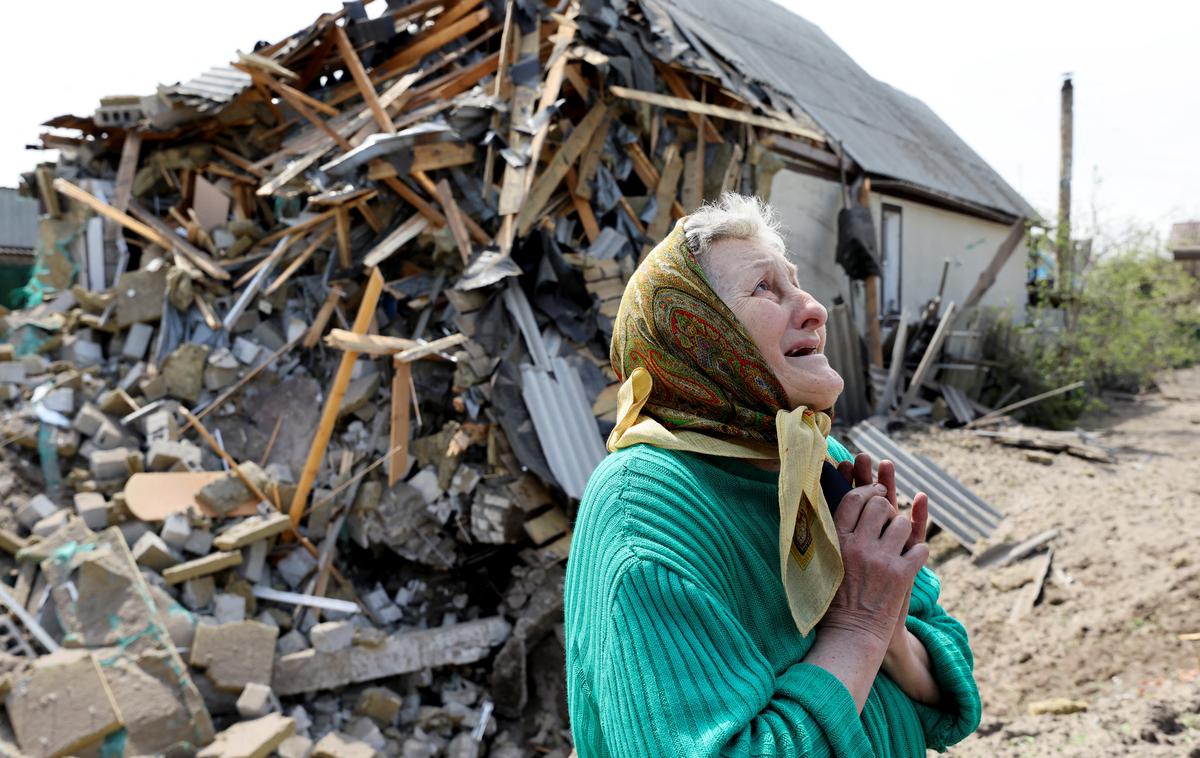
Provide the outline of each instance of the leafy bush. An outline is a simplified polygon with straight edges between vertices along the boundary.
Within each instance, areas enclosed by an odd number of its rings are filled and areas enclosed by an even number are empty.
[[[1200,284],[1174,262],[1149,251],[1136,249],[1102,258],[1084,273],[1079,294],[1065,309],[1031,308],[1026,324],[996,323],[989,332],[984,352],[998,361],[994,376],[998,388],[991,402],[1015,382],[1022,386],[1017,397],[1026,397],[1080,380],[1087,382],[1086,388],[1030,405],[1023,416],[1026,422],[1058,429],[1071,424],[1082,412],[1096,406],[1100,388],[1136,392],[1148,385],[1153,374],[1167,368],[1183,366],[1200,360]]]

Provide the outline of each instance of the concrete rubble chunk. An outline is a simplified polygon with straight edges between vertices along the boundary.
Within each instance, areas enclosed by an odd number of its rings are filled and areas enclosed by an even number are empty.
[[[141,270],[124,273],[118,280],[114,288],[117,295],[115,310],[117,325],[122,328],[138,322],[156,322],[161,318],[166,282],[166,270],[164,266],[154,270]]]
[[[379,754],[377,750],[367,743],[336,732],[330,732],[317,742],[313,749],[312,758],[376,758]]]
[[[183,548],[184,552],[200,556],[206,555],[212,550],[213,544],[213,536],[210,530],[206,529],[193,529],[184,543]]]
[[[243,721],[236,723],[217,735],[215,741],[196,754],[196,758],[267,758],[286,739],[295,733],[295,723],[291,718],[274,713],[249,721]]]
[[[354,710],[356,714],[366,716],[385,727],[394,724],[403,705],[403,699],[396,693],[388,688],[380,686],[374,686],[364,689],[361,693]]]
[[[279,758],[310,758],[314,744],[312,740],[307,737],[295,735],[284,740],[278,747],[276,751]]]
[[[191,533],[191,526],[187,515],[183,513],[173,513],[165,519],[160,530],[160,535],[167,544],[178,550],[182,550]]]
[[[310,649],[282,656],[276,662],[274,685],[277,695],[286,696],[343,686],[450,664],[464,664],[480,660],[490,654],[492,648],[504,642],[511,630],[510,624],[499,616],[424,630],[399,632],[390,636],[379,647],[353,646],[335,653],[323,653]]]
[[[55,513],[60,510],[60,506],[44,494],[39,493],[34,495],[19,506],[16,512],[16,517],[21,524],[30,529],[39,521]]]
[[[242,621],[246,619],[246,601],[242,596],[231,593],[217,593],[213,601],[213,614],[219,623],[223,624]]]
[[[165,384],[166,395],[192,403],[198,399],[203,388],[203,376],[205,364],[209,351],[207,346],[195,343],[183,343],[163,360],[160,371]]]
[[[173,468],[180,464],[191,470],[199,470],[201,466],[202,452],[199,447],[190,442],[165,439],[158,439],[150,441],[146,454],[146,470],[151,471],[165,471]]]
[[[278,702],[269,686],[256,682],[251,682],[246,685],[238,699],[236,705],[239,715],[243,718],[258,718],[277,710],[279,706]]]
[[[164,616],[187,623],[190,617],[161,592],[151,588],[135,563],[119,529],[112,527],[98,534],[80,535],[64,543],[57,534],[47,542],[58,541],[59,545],[40,565],[51,591],[50,596],[66,644],[90,649],[99,662],[125,727],[129,754],[171,753],[185,745],[206,744],[213,734],[210,716],[191,678],[180,674],[187,670],[173,643],[175,635],[186,635],[182,623],[177,630]]]
[[[277,571],[290,588],[295,589],[316,566],[317,562],[315,558],[304,549],[293,549],[288,555],[275,566]]]
[[[322,653],[334,653],[347,648],[353,644],[355,632],[354,625],[348,621],[331,621],[318,624],[308,631],[313,648]]]
[[[76,513],[92,531],[99,531],[107,527],[111,508],[102,494],[94,492],[79,492],[74,495],[74,504]]]
[[[122,357],[135,361],[141,361],[145,356],[155,329],[151,325],[144,323],[133,323],[125,334],[125,339],[121,353]]]
[[[160,537],[152,532],[146,532],[137,541],[132,548],[133,557],[137,563],[160,573],[164,570],[181,562],[182,558]]]
[[[214,578],[210,575],[190,579],[184,582],[181,597],[183,605],[195,612],[208,608],[213,602],[215,595],[215,583]]]
[[[219,515],[223,515],[252,500],[254,495],[237,474],[231,471],[221,478],[207,484],[196,493],[196,500],[210,508]],[[244,461],[238,465],[239,471],[257,487],[264,491],[269,481],[265,471],[252,461]]]
[[[81,434],[88,437],[94,435],[101,425],[107,421],[107,416],[97,407],[90,403],[84,403],[76,413],[72,423],[73,428]]]
[[[248,683],[255,682],[271,686],[277,629],[256,621],[242,621],[227,624],[215,625],[202,625],[197,628],[190,659],[192,666],[204,669],[215,687],[226,692],[240,693]]]
[[[72,754],[96,745],[107,735],[119,729],[122,722],[98,662],[89,651],[61,649],[57,652],[37,658],[30,670],[15,681],[5,700],[6,709],[19,745],[24,753],[37,758],[50,758]]]
[[[133,472],[130,462],[131,457],[141,455],[138,451],[123,447],[104,450],[94,450],[89,456],[89,468],[92,475],[98,481],[120,481],[128,478]]]

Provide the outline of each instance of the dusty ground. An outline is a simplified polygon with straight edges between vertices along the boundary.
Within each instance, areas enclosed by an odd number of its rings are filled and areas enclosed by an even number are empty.
[[[1053,543],[1055,569],[1038,605],[1020,624],[1007,621],[1020,590],[1012,586],[1032,576],[1033,559],[1000,570],[980,568],[942,535],[942,553],[933,545],[944,587],[944,607],[963,621],[971,635],[985,712],[980,732],[950,751],[950,756],[1200,756],[1200,641],[1180,641],[1179,635],[1200,630],[1200,370],[1179,373],[1180,384],[1194,400],[1171,400],[1156,392],[1112,404],[1108,412],[1083,419],[1081,428],[1099,433],[1098,443],[1117,452],[1117,464],[1100,464],[1058,453],[1050,466],[1028,461],[1025,453],[964,432],[947,430],[898,435],[908,446],[931,457],[1008,515],[994,541],[1015,543],[1053,527],[1061,531]],[[1031,702],[1059,697],[1087,701],[1087,712],[1056,716],[1031,716],[1027,709]]]

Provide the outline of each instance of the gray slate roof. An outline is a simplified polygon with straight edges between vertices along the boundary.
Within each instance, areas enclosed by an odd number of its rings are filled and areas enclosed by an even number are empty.
[[[693,40],[700,40],[717,56],[735,67],[742,76],[773,94],[777,93],[809,115],[833,139],[842,143],[847,154],[871,175],[884,176],[1016,216],[1035,217],[1035,210],[923,102],[871,77],[814,24],[767,0],[641,0],[643,7],[658,7]]]

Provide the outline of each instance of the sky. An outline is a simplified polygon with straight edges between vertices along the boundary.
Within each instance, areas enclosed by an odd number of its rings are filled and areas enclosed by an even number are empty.
[[[1171,222],[1200,218],[1200,68],[1195,51],[1200,4],[1147,0],[1137,3],[1011,0],[1001,5],[942,0],[913,2],[861,0],[852,3],[776,0],[819,26],[871,75],[923,100],[1036,208],[1051,219],[1056,215],[1059,156],[1059,90],[1064,72],[1072,72],[1075,86],[1075,152],[1073,217],[1078,236],[1096,233],[1113,237],[1130,228],[1150,228],[1165,238]],[[18,3],[6,8],[5,39],[0,42],[0,70],[7,72],[4,119],[0,119],[0,186],[12,186],[46,154],[24,148],[37,140],[41,122],[62,113],[91,114],[102,95],[153,93],[156,85],[188,79],[251,48],[257,40],[274,41],[341,7],[335,0],[207,0],[203,3],[151,2],[144,0],[58,0],[53,3]]]

